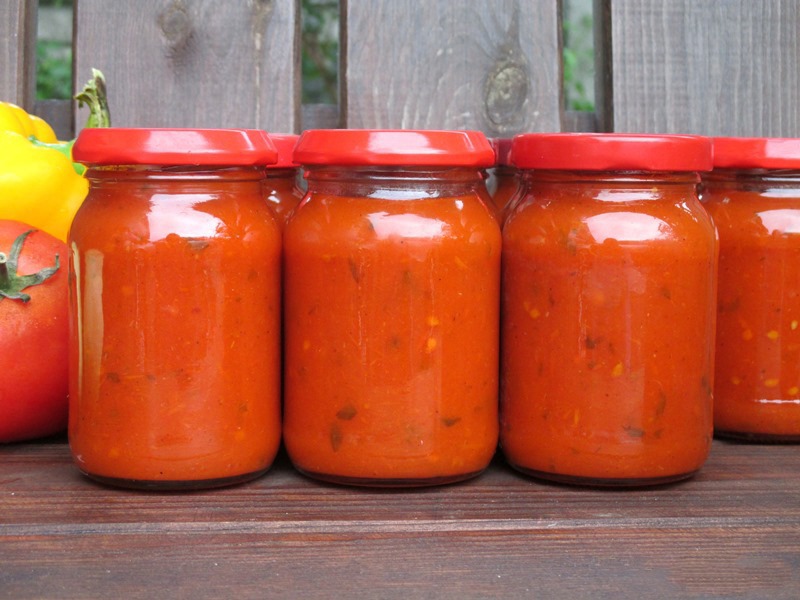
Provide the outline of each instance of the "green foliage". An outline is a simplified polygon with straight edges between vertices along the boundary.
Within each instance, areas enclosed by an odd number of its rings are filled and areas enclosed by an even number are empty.
[[[565,19],[563,25],[563,70],[565,103],[568,110],[593,112],[595,108],[593,91],[586,88],[594,85],[594,62],[593,21],[591,15],[586,15],[581,18],[574,20]]]
[[[302,103],[313,103],[335,104],[338,100],[339,0],[302,0]]]
[[[38,100],[53,99],[70,99],[72,94],[72,48],[69,42],[40,39],[37,41],[36,68],[36,95]],[[72,9],[74,0],[39,0],[39,8],[57,8]]]
[[[37,99],[67,99],[71,98],[72,80],[72,57],[70,44],[52,41],[38,40],[37,45],[37,66],[36,91]]]

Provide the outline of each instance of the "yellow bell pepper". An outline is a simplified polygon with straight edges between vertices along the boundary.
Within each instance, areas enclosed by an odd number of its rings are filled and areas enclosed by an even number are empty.
[[[46,232],[65,242],[72,219],[88,191],[88,181],[76,173],[69,158],[55,149],[35,145],[27,138],[13,131],[0,131],[0,219],[19,221]]]
[[[65,242],[73,218],[88,191],[88,181],[79,175],[80,169],[73,165],[71,158],[72,142],[59,142],[51,127],[41,118],[26,113],[22,108],[10,103],[0,102],[0,219],[19,221],[48,233]],[[97,104],[106,112],[100,123],[108,126],[108,116],[102,74],[94,71],[94,78],[81,93],[84,100],[89,88],[103,97]],[[95,107],[90,105],[91,112],[90,123],[98,123]]]

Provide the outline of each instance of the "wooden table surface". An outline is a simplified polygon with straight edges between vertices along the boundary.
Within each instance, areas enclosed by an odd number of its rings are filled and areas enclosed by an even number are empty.
[[[154,598],[158,597],[431,598],[541,597],[576,598],[800,598],[800,446],[742,445],[715,440],[709,462],[695,479],[666,487],[620,491],[574,488],[537,482],[511,471],[498,458],[484,475],[460,485],[405,491],[362,490],[320,484],[296,474],[283,456],[264,478],[237,487],[194,493],[129,492],[98,486],[75,471],[64,440],[0,446],[0,598]]]

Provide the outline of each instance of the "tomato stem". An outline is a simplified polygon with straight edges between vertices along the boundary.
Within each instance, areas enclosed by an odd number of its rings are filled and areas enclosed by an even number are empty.
[[[33,274],[25,275],[18,275],[17,271],[19,258],[25,239],[36,230],[28,230],[17,237],[13,243],[9,254],[0,251],[0,301],[5,298],[21,301],[25,304],[31,299],[29,295],[22,292],[25,288],[41,284],[55,274],[60,266],[59,255],[55,254],[55,263],[53,267],[47,267]]]

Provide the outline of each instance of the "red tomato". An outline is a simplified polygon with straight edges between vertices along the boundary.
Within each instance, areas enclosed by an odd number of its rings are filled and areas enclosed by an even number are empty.
[[[22,441],[64,431],[67,422],[68,370],[67,352],[68,340],[68,246],[53,236],[16,221],[0,220],[0,442]]]

